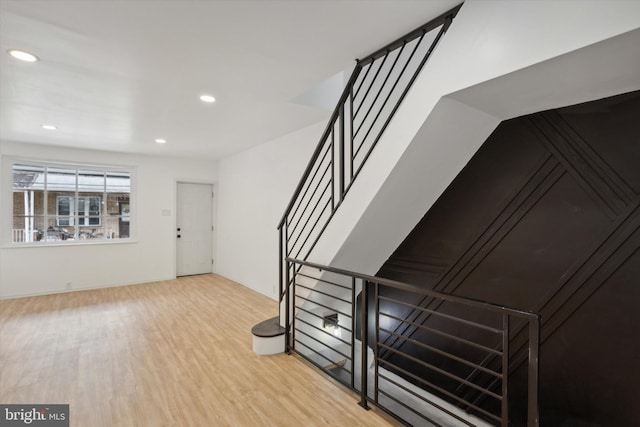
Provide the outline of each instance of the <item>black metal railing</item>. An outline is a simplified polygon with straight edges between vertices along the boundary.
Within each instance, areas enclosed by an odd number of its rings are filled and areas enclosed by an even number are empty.
[[[514,425],[539,426],[538,393],[538,367],[540,318],[538,314],[419,288],[403,283],[294,259],[286,258],[285,309],[287,313],[286,351],[300,355],[346,386],[360,393],[360,405],[366,408],[370,402],[405,423],[419,425],[426,421],[440,425],[447,425],[447,419],[470,425]],[[510,348],[513,332],[520,328],[527,329],[525,379],[511,380],[510,375],[520,367],[520,362]],[[416,323],[407,320],[404,313],[409,310],[422,310],[429,314],[428,321]],[[409,323],[421,333],[413,333],[411,339],[396,331],[398,323]],[[441,303],[437,312],[413,303],[425,298]],[[509,407],[527,408],[512,418]],[[403,342],[402,346],[385,344],[390,337]],[[516,399],[511,399],[512,381],[518,386]],[[460,392],[460,386],[473,390],[473,394]],[[487,356],[499,362],[494,364],[486,364]],[[513,422],[518,415],[524,419]]]
[[[368,159],[406,95],[460,7],[458,6],[358,62],[343,92],[324,132],[299,182],[278,226],[280,243],[280,284],[279,288],[280,300],[283,295],[283,272],[284,258],[288,256],[301,259],[307,259]]]

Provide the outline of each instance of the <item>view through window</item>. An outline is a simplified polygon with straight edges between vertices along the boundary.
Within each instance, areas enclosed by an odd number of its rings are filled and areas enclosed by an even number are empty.
[[[118,239],[129,238],[131,234],[130,221],[131,172],[124,170],[57,165],[43,165],[20,163],[13,163],[13,219],[12,242],[17,243],[70,241],[85,239]]]

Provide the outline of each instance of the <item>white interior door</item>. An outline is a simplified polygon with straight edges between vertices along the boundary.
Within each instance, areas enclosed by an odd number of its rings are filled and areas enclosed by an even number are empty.
[[[213,186],[209,184],[178,183],[177,192],[177,206],[176,253],[177,263],[176,272],[177,276],[182,276],[211,273],[213,264],[213,252],[212,248],[213,236]]]

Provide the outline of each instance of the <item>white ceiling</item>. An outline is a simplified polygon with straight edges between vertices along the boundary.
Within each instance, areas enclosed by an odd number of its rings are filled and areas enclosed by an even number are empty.
[[[321,82],[354,65],[354,59],[365,56],[456,5],[460,0],[295,1],[133,0],[0,0],[0,140],[126,152],[216,159],[235,153],[328,118],[330,111],[293,102]],[[6,54],[7,49],[23,49],[41,58],[37,63],[20,62]],[[217,100],[214,104],[204,104],[197,97],[203,93],[213,94]],[[50,131],[40,128],[44,123],[56,125],[58,130]],[[155,144],[155,138],[166,138],[166,145]]]

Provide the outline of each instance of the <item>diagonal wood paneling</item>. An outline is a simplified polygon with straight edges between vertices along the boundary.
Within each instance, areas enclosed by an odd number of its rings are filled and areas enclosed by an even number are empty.
[[[603,359],[602,352],[594,352],[598,340],[619,351],[627,350],[622,360],[640,359],[640,345],[628,332],[640,333],[640,322],[628,326],[625,319],[636,319],[640,308],[640,196],[640,91],[511,120],[501,124],[442,196],[379,271],[379,275],[461,295],[542,313],[542,414],[548,425],[640,425],[640,413],[620,408],[620,403],[640,400],[635,384],[640,382],[640,374],[628,371],[628,362],[615,367],[615,357]],[[515,361],[510,368],[516,398],[522,389],[523,332],[514,324],[510,347]],[[397,323],[394,332],[421,340],[435,340],[423,331]],[[416,323],[430,325],[438,321],[416,310],[406,313],[406,318]],[[585,334],[575,321],[579,318],[591,333],[589,343],[576,340],[575,335]],[[559,367],[566,371],[564,377],[582,380],[564,384],[556,379]],[[430,300],[421,300],[419,305],[447,312],[451,307],[435,306]],[[434,357],[404,343],[402,351],[413,351],[417,357]],[[488,380],[475,372],[467,372],[466,377],[485,385]],[[446,266],[430,267],[433,259],[450,260]],[[603,306],[604,300],[624,301],[619,307]],[[614,287],[628,292],[624,299],[613,294]],[[477,362],[490,366],[497,361],[485,357]],[[588,406],[598,397],[603,403],[594,409]],[[456,393],[473,393],[468,388],[454,387]],[[522,409],[514,399],[514,419]],[[623,327],[610,329],[612,317]],[[383,337],[389,345],[399,345],[390,337]],[[605,376],[599,373],[603,363],[607,363]],[[584,388],[597,397],[585,398]],[[595,315],[598,306],[606,318]],[[379,354],[392,360],[392,354]]]
[[[557,160],[570,172],[572,176],[582,187],[600,206],[612,220],[624,211],[635,198],[634,192],[622,178],[579,136],[556,110],[532,115],[529,119],[536,132],[539,132],[538,140],[545,145]]]

